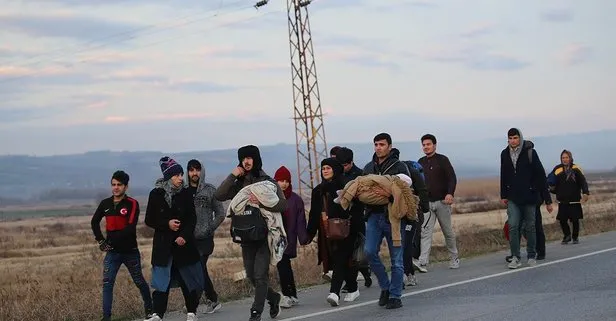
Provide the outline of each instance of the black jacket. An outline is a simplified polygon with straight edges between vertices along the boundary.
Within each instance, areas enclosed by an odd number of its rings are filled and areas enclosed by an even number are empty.
[[[539,200],[545,200],[546,205],[552,203],[548,189],[545,171],[537,153],[534,149],[534,145],[529,141],[524,141],[521,147],[522,149],[518,158],[516,167],[514,167],[508,146],[501,152],[500,185],[500,189],[501,199],[506,199],[520,205],[536,205]]]
[[[152,256],[151,264],[154,266],[167,266],[170,256],[173,256],[173,263],[176,267],[180,267],[193,264],[200,260],[199,254],[194,236],[194,231],[196,223],[196,218],[195,209],[192,196],[189,190],[185,188],[174,196],[172,200],[172,207],[169,206],[165,199],[165,191],[161,188],[155,188],[150,192],[146,211],[145,223],[155,230],[153,241]],[[181,222],[179,231],[172,231],[169,227],[169,221],[172,219],[177,219]],[[183,237],[186,242],[183,246],[179,246],[175,241],[179,236]]]
[[[423,223],[423,213],[426,213],[430,211],[429,202],[428,191],[426,185],[419,172],[419,171],[409,166],[410,176],[413,182],[412,186],[414,194],[418,196],[420,201],[419,204],[418,213],[419,221]]]
[[[100,223],[105,217],[106,225],[107,242],[114,248],[110,252],[123,253],[130,252],[138,249],[136,232],[136,228],[140,212],[138,201],[130,197],[126,196],[116,204],[111,196],[101,201],[91,220],[91,227],[97,241],[105,240],[100,228]]]
[[[425,156],[420,158],[418,161],[423,168],[428,192],[429,201],[434,202],[444,200],[447,194],[454,195],[457,183],[457,178],[450,160],[446,156],[436,153],[430,157]]]
[[[570,203],[580,202],[581,198],[581,194],[589,195],[590,194],[586,178],[581,169],[576,165],[572,165],[571,172],[572,170],[572,175],[568,178],[563,165],[561,164],[555,167],[552,172],[556,179],[553,192],[559,202],[567,204]]]

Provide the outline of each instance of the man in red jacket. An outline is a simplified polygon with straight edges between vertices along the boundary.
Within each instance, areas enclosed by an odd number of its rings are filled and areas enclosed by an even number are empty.
[[[152,301],[149,290],[149,286],[144,277],[141,268],[141,258],[137,243],[136,228],[140,211],[138,201],[126,195],[129,179],[129,175],[123,171],[116,171],[111,177],[112,196],[101,201],[91,220],[91,228],[101,251],[107,252],[104,259],[103,284],[103,321],[111,321],[111,316],[113,296],[113,288],[117,274],[122,264],[126,266],[135,284],[139,288],[144,304],[146,319],[150,318],[152,313]],[[106,239],[101,233],[100,223],[104,217],[106,222]]]

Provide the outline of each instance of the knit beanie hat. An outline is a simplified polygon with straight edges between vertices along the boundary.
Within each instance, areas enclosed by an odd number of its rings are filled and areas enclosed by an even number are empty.
[[[161,168],[161,171],[163,175],[163,179],[166,181],[170,179],[172,177],[176,175],[181,174],[183,175],[184,173],[182,166],[179,164],[173,159],[167,156],[163,156],[159,161],[159,164]]]
[[[274,179],[274,180],[278,181],[282,181],[285,180],[289,182],[291,182],[291,174],[289,170],[284,166],[282,166],[275,172]]]

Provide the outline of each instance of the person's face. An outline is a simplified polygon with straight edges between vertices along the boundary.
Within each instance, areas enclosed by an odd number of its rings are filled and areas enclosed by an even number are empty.
[[[378,158],[384,158],[388,156],[392,148],[390,144],[388,144],[387,140],[382,140],[374,142],[374,149],[375,153]]]
[[[115,197],[121,197],[125,194],[127,189],[127,185],[125,185],[119,181],[115,179],[112,179],[111,182],[111,187],[112,195]]]
[[[199,183],[201,171],[197,169],[193,168],[190,168],[189,171],[189,176],[190,182],[194,184],[198,184]]]
[[[334,174],[332,167],[328,165],[324,165],[321,169],[323,177],[325,180],[329,180],[333,178]]]
[[[563,153],[561,156],[561,160],[562,164],[567,166],[570,165],[571,161],[571,159],[567,153]]]
[[[345,173],[349,172],[352,168],[353,166],[353,162],[349,162],[351,163],[343,164],[344,171]]]
[[[171,178],[171,182],[173,186],[177,188],[181,186],[182,186],[183,182],[183,174],[178,174],[172,177]]]
[[[422,149],[425,155],[430,155],[434,153],[437,145],[433,144],[432,140],[428,139],[427,139],[423,141],[422,142]]]
[[[508,136],[508,143],[511,148],[517,148],[520,144],[520,136],[518,135],[514,135],[512,136]]]
[[[283,191],[287,189],[288,189],[289,185],[290,187],[290,182],[286,180],[280,180],[282,181],[277,181],[278,184]]]
[[[251,171],[253,167],[254,163],[252,157],[247,157],[242,160],[242,167],[243,167],[245,171]]]

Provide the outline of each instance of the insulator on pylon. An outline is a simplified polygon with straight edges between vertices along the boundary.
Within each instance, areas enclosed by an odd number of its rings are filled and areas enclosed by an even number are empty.
[[[254,7],[257,9],[260,7],[264,6],[265,5],[270,1],[268,0],[261,0],[256,3]]]
[[[305,0],[307,1],[303,1],[299,2],[299,6],[302,7],[309,6],[307,5],[311,4],[312,0]]]

